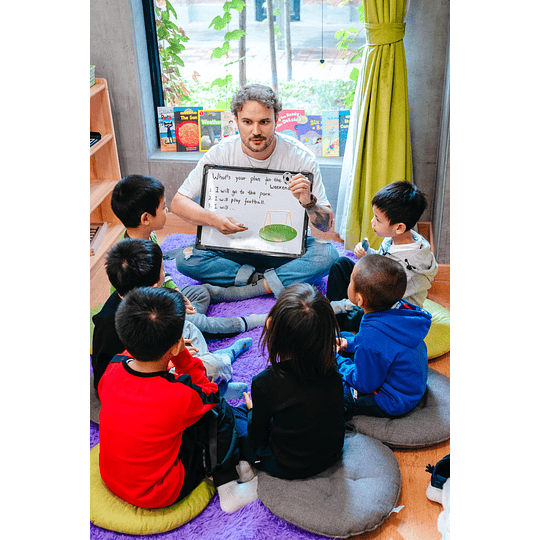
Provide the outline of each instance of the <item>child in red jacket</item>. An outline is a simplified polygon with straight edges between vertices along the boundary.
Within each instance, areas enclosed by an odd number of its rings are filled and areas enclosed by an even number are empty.
[[[127,293],[116,313],[116,331],[128,350],[113,359],[99,383],[101,402],[100,425],[100,470],[102,478],[112,492],[133,505],[145,508],[160,508],[168,506],[184,498],[207,476],[212,475],[224,511],[232,513],[257,498],[257,477],[240,484],[236,466],[239,462],[238,440],[232,408],[218,394],[217,384],[208,381],[203,363],[187,351],[182,337],[185,315],[185,305],[182,295],[164,288],[142,287]],[[212,436],[217,440],[217,456],[212,456]],[[170,361],[174,364],[175,374],[166,369]]]

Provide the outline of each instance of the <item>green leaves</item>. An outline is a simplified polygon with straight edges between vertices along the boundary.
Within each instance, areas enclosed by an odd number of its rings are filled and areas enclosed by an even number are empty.
[[[165,103],[172,106],[180,103],[189,96],[189,92],[180,73],[179,67],[185,67],[184,61],[180,58],[179,54],[186,49],[184,43],[190,40],[183,29],[178,27],[171,19],[177,19],[176,12],[170,1],[166,0],[165,5],[162,9],[154,5],[155,12],[156,26],[158,42],[158,50],[161,61],[162,75],[162,84],[165,97]]]
[[[211,83],[211,87],[216,86],[220,87],[221,88],[225,87],[232,82],[232,78],[233,78],[232,74],[228,74],[225,78],[217,78]]]
[[[240,12],[241,12],[246,5],[244,1],[242,0],[229,0],[231,1],[226,1],[223,6],[224,11],[228,12],[232,9],[234,9]]]
[[[216,47],[212,52],[210,58],[220,58],[228,54],[231,50],[230,43],[226,40],[223,45],[223,47]]]
[[[218,110],[224,110],[226,111],[231,109],[232,97],[227,100],[221,100],[217,101],[216,108]]]
[[[236,29],[231,32],[227,32],[225,35],[224,39],[225,41],[236,40],[240,40],[242,36],[246,35],[246,32],[240,29]]]
[[[338,50],[348,50],[349,45],[354,44],[356,36],[359,34],[359,29],[351,27],[347,30],[344,29],[337,32],[334,37],[338,40],[337,46]]]
[[[226,27],[228,23],[232,22],[232,17],[230,13],[226,11],[222,17],[218,15],[211,22],[208,28],[212,28],[212,27],[216,30],[221,30]]]
[[[284,108],[309,110],[309,114],[316,114],[323,110],[337,110],[352,107],[345,104],[345,96],[351,94],[351,104],[356,85],[353,80],[321,80],[313,78],[308,78],[300,81],[279,81],[280,95]],[[183,103],[190,106],[203,105],[210,109],[230,110],[230,103],[236,88],[232,88],[232,80],[230,74],[223,79],[219,78],[212,82],[202,82],[188,81],[186,85],[190,95]],[[263,84],[269,84],[268,80],[248,79],[249,83],[259,82]]]
[[[171,12],[173,13],[175,18],[177,19],[177,14],[169,0],[166,0],[166,13],[170,14]]]

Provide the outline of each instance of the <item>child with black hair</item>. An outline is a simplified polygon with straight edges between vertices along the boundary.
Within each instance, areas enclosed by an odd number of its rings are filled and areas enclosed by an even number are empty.
[[[140,287],[127,293],[117,310],[115,318],[117,333],[127,349],[111,361],[99,383],[99,393],[101,397],[99,466],[102,479],[112,492],[129,503],[142,508],[163,508],[183,499],[207,477],[211,475],[219,495],[221,508],[226,512],[233,512],[257,499],[257,477],[241,484],[238,440],[232,408],[218,395],[217,385],[208,379],[201,360],[192,356],[186,348],[184,337],[185,306],[182,294],[162,287]],[[175,374],[168,370],[169,363],[174,363]]]
[[[107,275],[115,289],[101,310],[92,318],[95,325],[93,336],[92,361],[94,380],[94,388],[97,389],[99,382],[109,363],[115,355],[121,353],[125,348],[116,330],[114,321],[117,310],[124,296],[131,290],[139,286],[159,287],[163,286],[164,276],[162,253],[159,245],[150,240],[134,239],[127,239],[113,246],[107,254],[105,264]],[[210,353],[202,333],[191,322],[185,321],[183,336],[191,353],[200,357],[206,369],[208,378],[219,385],[220,394],[227,399],[238,399],[247,388],[245,383],[229,382],[232,376],[232,364],[240,354],[251,346],[252,342],[251,338],[239,339],[231,347]]]
[[[251,392],[245,394],[245,405],[235,408],[242,452],[255,467],[277,477],[289,479],[304,478],[317,474],[334,464],[341,456],[345,433],[342,380],[336,370],[336,339],[338,328],[330,303],[316,288],[307,284],[294,284],[284,290],[270,312],[261,339],[264,347],[268,352],[270,366],[253,378]]]
[[[400,416],[412,410],[420,401],[426,390],[428,367],[427,349],[424,340],[431,326],[431,315],[421,308],[401,299],[407,287],[407,276],[401,264],[393,259],[377,254],[363,256],[354,266],[348,290],[348,298],[355,305],[365,310],[358,333],[342,332],[338,340],[339,352],[353,354],[353,359],[337,354],[337,368],[343,379],[346,418],[355,415],[386,417]]]
[[[162,183],[153,177],[141,175],[130,175],[125,177],[116,184],[112,192],[111,203],[112,210],[126,228],[120,239],[133,238],[149,239],[158,244],[155,231],[163,229],[165,224],[167,211],[165,199],[165,189]],[[209,304],[226,300],[221,287],[210,287],[200,284],[186,286],[179,290],[184,295],[186,302],[186,320],[192,323],[208,337],[213,338],[224,335],[232,335],[248,331],[258,326],[263,326],[267,314],[253,314],[246,316],[230,317],[207,317],[206,314]],[[164,287],[174,289],[178,288],[169,274],[165,273]]]
[[[426,197],[416,186],[406,181],[398,181],[387,185],[374,195],[372,202],[374,216],[371,222],[373,230],[378,237],[385,237],[378,251],[370,248],[366,239],[355,246],[354,253],[359,259],[368,254],[379,254],[398,261],[406,271],[407,279],[407,287],[403,299],[422,308],[433,279],[437,273],[438,267],[428,241],[412,229],[416,224],[427,207]],[[328,274],[327,297],[331,300],[338,322],[343,330],[357,331],[364,311],[352,305],[347,299],[347,291],[354,263],[349,257],[340,257],[333,265]]]

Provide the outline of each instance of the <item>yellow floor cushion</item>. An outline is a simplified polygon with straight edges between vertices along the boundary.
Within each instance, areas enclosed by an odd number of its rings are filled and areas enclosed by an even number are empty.
[[[99,443],[90,450],[90,521],[100,527],[117,532],[135,535],[141,535],[161,533],[177,528],[193,519],[203,511],[215,495],[215,489],[210,481],[205,480],[186,497],[178,503],[162,509],[146,509],[134,506],[122,500],[111,492],[101,478],[99,470]]]
[[[432,321],[430,329],[424,341],[427,347],[428,359],[436,358],[450,351],[450,312],[442,306],[426,298],[423,308],[432,315]]]

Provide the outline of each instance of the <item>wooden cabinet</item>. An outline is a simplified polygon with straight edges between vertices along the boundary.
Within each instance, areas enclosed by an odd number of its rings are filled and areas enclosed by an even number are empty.
[[[90,260],[90,273],[91,279],[104,261],[104,256],[112,245],[118,241],[120,235],[124,227],[112,211],[110,203],[112,190],[121,177],[113,123],[106,79],[96,78],[96,84],[90,88],[90,132],[100,132],[101,139],[90,147],[90,235],[91,239]]]

